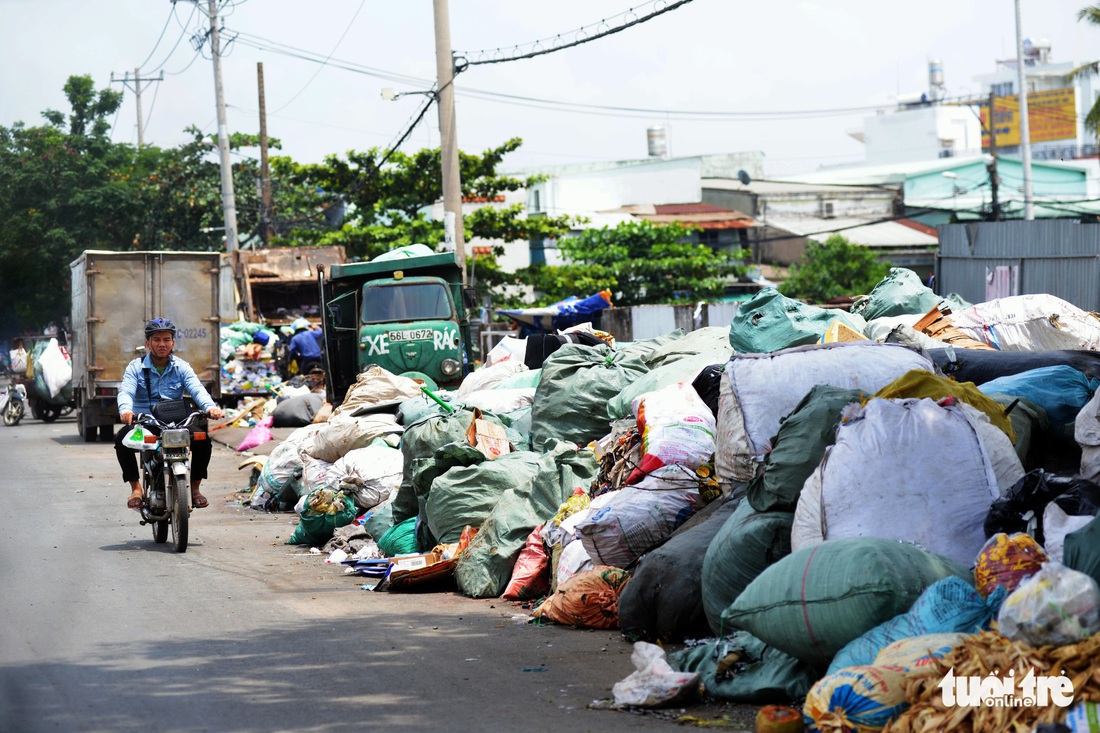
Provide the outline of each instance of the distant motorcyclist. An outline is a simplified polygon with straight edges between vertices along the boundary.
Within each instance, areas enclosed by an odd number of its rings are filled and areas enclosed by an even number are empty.
[[[127,503],[128,508],[140,509],[143,501],[136,456],[133,450],[125,447],[122,442],[129,431],[137,413],[151,414],[153,406],[161,401],[181,399],[185,392],[211,418],[220,418],[224,414],[203,386],[190,365],[172,354],[176,327],[170,319],[156,318],[147,322],[144,328],[146,355],[133,360],[127,365],[117,398],[120,419],[124,425],[115,438],[116,455],[123,475],[123,481],[130,485],[131,495]],[[208,507],[208,501],[200,492],[201,481],[206,478],[212,450],[210,440],[192,442],[191,487],[192,503],[195,508]]]

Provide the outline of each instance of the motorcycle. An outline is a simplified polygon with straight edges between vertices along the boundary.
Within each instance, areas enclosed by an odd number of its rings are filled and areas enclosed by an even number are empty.
[[[165,543],[171,530],[175,552],[181,553],[186,551],[188,539],[188,521],[191,510],[190,474],[190,447],[192,440],[208,440],[205,430],[194,427],[195,421],[205,417],[203,412],[195,411],[179,422],[163,422],[152,415],[140,414],[135,417],[136,430],[127,439],[136,440],[137,429],[141,431],[141,458],[143,502],[140,525],[151,525],[154,541],[159,544]],[[130,447],[137,448],[132,442],[126,442]]]
[[[3,417],[3,421],[6,426],[14,426],[18,424],[25,414],[27,398],[26,388],[21,384],[13,384],[8,389],[0,406],[0,413]]]

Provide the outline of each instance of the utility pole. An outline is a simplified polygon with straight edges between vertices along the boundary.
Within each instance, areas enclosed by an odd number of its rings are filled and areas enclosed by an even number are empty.
[[[999,180],[998,169],[998,158],[996,142],[995,109],[995,94],[992,90],[989,95],[989,103],[988,124],[990,144],[991,161],[988,165],[991,193],[991,221],[1001,221],[1002,217],[998,195]]]
[[[263,63],[257,61],[259,119],[260,127],[260,146],[261,158],[260,181],[262,205],[261,220],[261,236],[265,247],[269,244],[274,234],[273,219],[273,205],[268,153],[268,141],[266,119],[266,108]]]
[[[220,46],[217,13],[217,0],[208,0],[208,8],[210,24],[211,51],[214,69],[218,139],[225,234],[225,249],[227,253],[235,253],[238,248],[237,225],[236,212],[229,147],[229,138],[227,126],[221,64]]]
[[[462,272],[463,284],[466,285],[465,248],[462,209],[462,197],[454,104],[454,91],[453,87],[454,65],[449,28],[449,12],[447,0],[433,0],[433,6],[437,68],[437,96],[441,145],[441,163],[445,229],[447,245],[454,244],[457,263]]]
[[[1017,55],[1017,74],[1019,89],[1019,127],[1023,176],[1024,216],[1025,220],[1034,220],[1034,208],[1032,184],[1031,156],[1027,91],[1025,80],[1023,49],[1021,30],[1020,0],[1015,0],[1016,45]]]
[[[121,83],[134,92],[135,96],[137,119],[137,136],[139,149],[144,145],[144,126],[141,97],[142,93],[141,82],[151,83],[163,81],[164,75],[162,70],[159,77],[141,78],[140,73],[140,68],[135,68],[133,80],[130,77],[128,71],[122,79],[116,79],[113,71],[110,80],[112,83],[116,82]],[[129,86],[131,81],[133,82],[133,87]]]

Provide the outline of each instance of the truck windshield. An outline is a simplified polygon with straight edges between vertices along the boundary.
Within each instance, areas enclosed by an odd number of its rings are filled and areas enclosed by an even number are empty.
[[[373,286],[369,285],[364,288],[361,318],[364,324],[425,320],[452,319],[451,307],[446,288],[443,284],[428,282]]]

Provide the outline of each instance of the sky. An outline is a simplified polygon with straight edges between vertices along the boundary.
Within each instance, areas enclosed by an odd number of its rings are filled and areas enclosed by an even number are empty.
[[[469,66],[455,81],[458,144],[465,151],[478,153],[519,136],[524,146],[504,159],[503,169],[645,158],[649,125],[665,126],[672,156],[762,151],[766,176],[792,175],[863,160],[863,146],[848,134],[879,108],[890,108],[898,96],[928,90],[928,59],[942,60],[948,97],[974,96],[981,90],[973,77],[995,71],[997,59],[1015,58],[1015,4],[1007,0],[926,0],[918,4],[873,0],[692,0],[646,21],[579,45],[533,58]],[[301,162],[318,162],[328,155],[393,145],[420,111],[437,73],[431,0],[227,0],[222,0],[225,99],[230,132],[258,133],[257,61],[264,65],[268,134],[282,141],[282,152]],[[90,74],[97,85],[126,91],[111,134],[116,141],[137,143],[135,95],[116,80],[140,66],[143,77],[165,75],[142,90],[145,142],[168,148],[185,141],[190,124],[216,133],[214,77],[208,44],[196,52],[190,37],[208,29],[205,0],[201,9],[187,0],[0,0],[0,125],[40,124],[43,109],[68,109],[61,89],[70,74]],[[472,62],[514,55],[592,36],[675,4],[677,0],[449,0],[451,47]],[[1100,59],[1100,28],[1075,20],[1087,0],[1020,0],[1023,36],[1050,40],[1054,62],[1085,62]],[[437,110],[432,107],[400,148],[407,152],[439,145]],[[384,87],[406,95],[388,101],[381,96]]]

